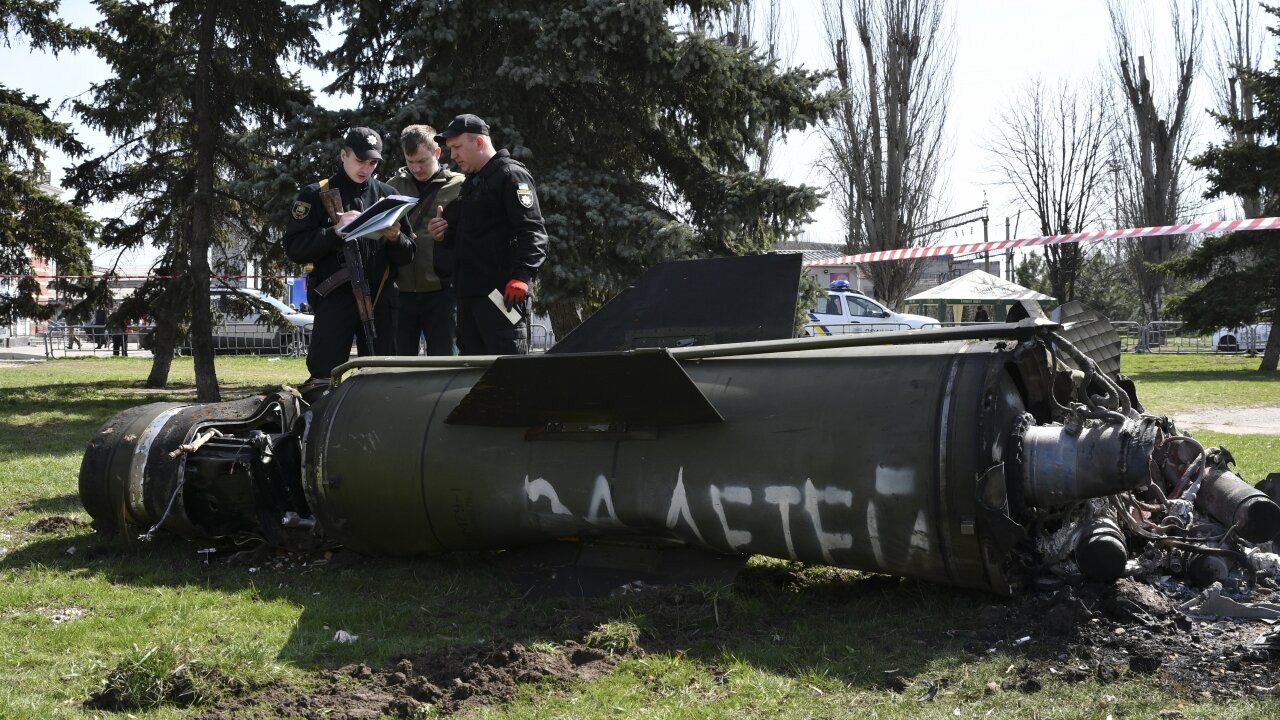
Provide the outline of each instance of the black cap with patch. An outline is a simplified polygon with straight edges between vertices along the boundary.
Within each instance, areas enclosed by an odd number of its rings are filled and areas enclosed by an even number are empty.
[[[352,150],[361,161],[373,159],[381,160],[382,139],[379,134],[367,127],[354,127],[349,130],[344,139],[344,145]]]
[[[463,114],[455,117],[443,131],[434,138],[437,143],[443,143],[444,140],[464,134],[472,134],[489,135],[489,127],[484,120],[473,114]]]

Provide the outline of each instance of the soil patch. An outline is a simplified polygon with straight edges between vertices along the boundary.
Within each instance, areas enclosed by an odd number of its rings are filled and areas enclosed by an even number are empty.
[[[87,527],[88,523],[78,519],[66,516],[53,515],[40,518],[27,525],[26,530],[31,533],[48,534],[60,533],[69,530]]]
[[[515,699],[519,684],[545,681],[588,681],[610,671],[619,659],[602,651],[570,641],[551,649],[532,649],[510,641],[499,641],[478,646],[456,646],[398,661],[389,668],[377,670],[361,664],[321,672],[321,688],[303,695],[295,689],[272,688],[255,695],[223,702],[196,716],[201,720],[263,717],[260,713],[317,720],[374,720],[385,715],[398,718],[413,717],[423,705],[431,705],[438,714],[453,714],[468,706],[509,703]]]

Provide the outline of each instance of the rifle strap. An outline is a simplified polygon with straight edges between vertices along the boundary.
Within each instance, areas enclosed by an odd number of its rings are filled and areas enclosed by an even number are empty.
[[[350,280],[350,270],[344,267],[331,274],[315,288],[315,292],[321,297],[326,297],[334,289]]]

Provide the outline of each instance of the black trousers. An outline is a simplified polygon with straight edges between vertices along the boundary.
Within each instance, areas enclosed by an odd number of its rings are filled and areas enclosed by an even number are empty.
[[[461,297],[458,301],[458,344],[461,355],[501,355],[524,354],[528,353],[528,326],[527,313],[518,324],[512,324],[488,297]]]
[[[457,355],[455,346],[457,305],[456,294],[452,288],[446,288],[438,291],[428,292],[399,292],[399,305],[396,327],[396,355],[415,356],[419,353],[419,337],[425,336],[427,354],[437,356]]]
[[[368,347],[350,284],[335,287],[327,296],[321,297],[312,290],[307,298],[314,309],[314,323],[306,364],[311,377],[328,379],[334,368],[348,360],[353,338],[356,342],[358,356],[377,355],[388,356],[394,354],[394,335],[397,300],[397,291],[389,281],[384,287],[374,309],[376,338],[372,348]]]
[[[116,333],[111,335],[113,356],[128,356],[128,351],[127,336],[123,333]]]

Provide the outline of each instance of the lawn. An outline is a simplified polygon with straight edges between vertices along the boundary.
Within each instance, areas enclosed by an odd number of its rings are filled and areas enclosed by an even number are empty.
[[[1280,712],[1276,701],[1219,701],[1187,692],[1151,676],[1132,674],[1108,681],[1047,679],[1036,687],[1010,685],[1022,656],[1003,640],[976,654],[969,642],[1004,600],[915,581],[754,558],[734,583],[709,581],[676,591],[623,594],[588,600],[528,596],[493,554],[463,554],[412,560],[363,559],[343,552],[332,556],[275,556],[204,562],[193,545],[164,537],[127,547],[94,538],[77,497],[77,472],[88,437],[111,415],[143,402],[193,398],[190,359],[175,361],[172,391],[143,390],[149,360],[102,358],[0,367],[0,718],[84,718],[108,715],[83,703],[106,684],[138,696],[200,698],[199,706],[131,710],[129,718],[179,718],[197,714],[222,699],[262,697],[297,717],[373,717],[349,709],[326,716],[315,703],[333,689],[352,686],[329,671],[358,662],[380,671],[399,659],[492,642],[516,643],[551,656],[583,643],[617,653],[606,671],[591,677],[547,677],[518,685],[504,701],[466,706],[465,712],[488,718],[823,718],[828,717],[1265,718]],[[1280,382],[1255,376],[1240,358],[1126,355],[1124,371],[1135,379],[1147,405],[1160,413],[1211,402],[1233,406],[1280,405]],[[301,359],[219,358],[224,398],[307,377]],[[1228,442],[1253,479],[1280,468],[1280,448],[1270,436],[1205,436],[1209,442]],[[423,704],[411,716],[432,718],[439,712]],[[339,629],[358,637],[351,644],[333,641]]]
[[[1127,354],[1122,355],[1122,372],[1136,382],[1139,397],[1148,411],[1163,414],[1173,414],[1182,410],[1212,407],[1243,408],[1266,406],[1280,406],[1280,376],[1276,373],[1261,373],[1257,371],[1260,361],[1258,357],[1200,354]]]

